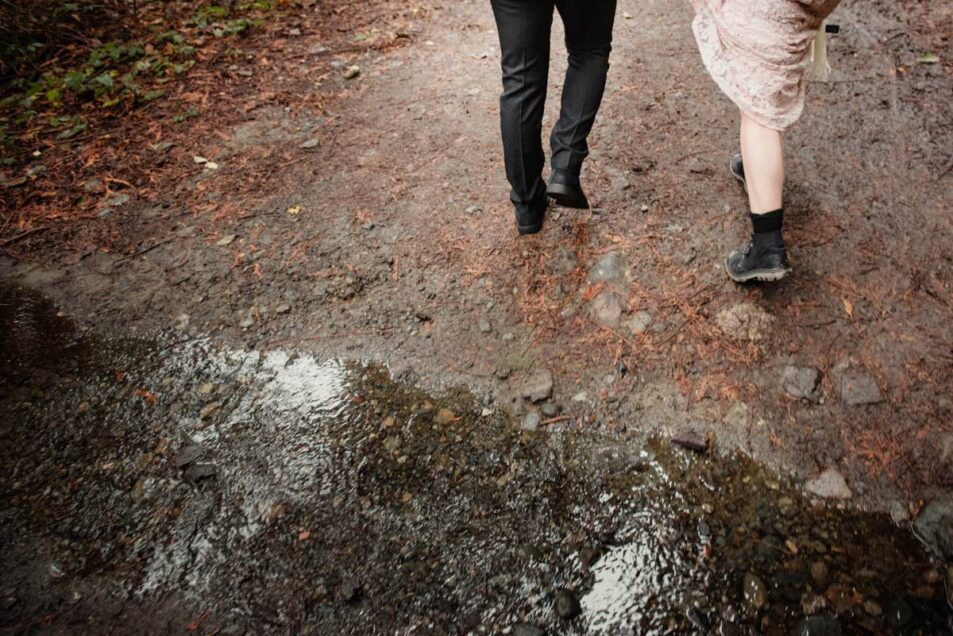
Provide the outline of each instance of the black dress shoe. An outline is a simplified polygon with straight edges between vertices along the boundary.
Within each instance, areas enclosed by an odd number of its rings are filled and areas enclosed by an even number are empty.
[[[516,223],[519,234],[523,235],[538,233],[542,228],[548,201],[544,198],[541,204],[529,206],[517,206],[515,213]]]
[[[729,165],[729,169],[733,177],[739,181],[744,187],[747,193],[747,187],[742,156],[740,153],[731,157]]]
[[[564,170],[554,170],[551,176],[549,185],[547,191],[548,196],[554,200],[558,205],[571,208],[582,209],[589,209],[589,203],[582,189],[578,176],[572,174]]]
[[[744,283],[757,281],[768,282],[778,281],[786,277],[791,271],[783,240],[778,232],[775,236],[767,238],[760,235],[754,237],[742,251],[732,251],[726,259],[725,264],[726,270],[730,278],[737,283]]]

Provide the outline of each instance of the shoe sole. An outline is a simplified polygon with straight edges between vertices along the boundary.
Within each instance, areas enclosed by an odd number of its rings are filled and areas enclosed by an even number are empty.
[[[747,193],[747,187],[746,178],[741,174],[735,171],[732,164],[732,159],[729,159],[729,171],[736,180],[741,183],[743,187],[745,192]]]
[[[550,184],[547,190],[548,196],[556,202],[559,206],[577,209],[589,209],[590,207],[586,198],[570,187],[559,184]]]
[[[530,225],[521,225],[517,224],[517,228],[520,235],[526,235],[535,234],[541,231],[543,224],[541,221],[541,223]]]
[[[739,276],[732,273],[728,265],[728,261],[726,258],[725,265],[725,269],[730,279],[737,283],[762,282],[777,282],[787,277],[791,272],[791,268],[778,268],[755,270]]]

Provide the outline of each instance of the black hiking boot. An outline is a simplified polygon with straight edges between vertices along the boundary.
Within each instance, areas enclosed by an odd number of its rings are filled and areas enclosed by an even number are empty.
[[[747,187],[742,156],[740,153],[731,157],[729,164],[729,169],[732,176],[742,184],[747,192]]]
[[[554,170],[551,176],[549,185],[547,191],[548,196],[554,200],[558,205],[571,208],[582,209],[589,209],[589,203],[582,189],[580,182],[579,177],[564,170]]]
[[[538,233],[542,228],[548,202],[545,197],[540,204],[528,206],[517,206],[515,210],[516,223],[519,234],[524,235]]]
[[[780,231],[766,234],[755,234],[742,252],[732,251],[725,260],[725,268],[730,278],[737,283],[745,283],[757,281],[768,282],[778,281],[786,277],[791,271],[787,257],[784,242]]]

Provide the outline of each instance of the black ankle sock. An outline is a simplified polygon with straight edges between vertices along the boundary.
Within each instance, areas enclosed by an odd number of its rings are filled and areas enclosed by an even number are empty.
[[[749,214],[752,222],[754,234],[758,234],[781,232],[783,225],[783,218],[784,210],[783,208],[763,214]]]

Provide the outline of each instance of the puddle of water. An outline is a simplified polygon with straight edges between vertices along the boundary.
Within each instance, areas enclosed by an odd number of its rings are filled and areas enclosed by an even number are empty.
[[[6,465],[0,533],[14,601],[0,608],[0,626],[32,626],[39,616],[89,621],[94,601],[108,592],[143,608],[175,598],[184,615],[169,631],[180,631],[200,611],[208,613],[208,627],[324,633],[500,633],[524,623],[558,634],[792,633],[813,617],[807,633],[940,633],[951,628],[941,564],[933,563],[910,534],[883,517],[816,507],[785,482],[743,457],[696,456],[655,440],[572,431],[525,434],[499,415],[482,417],[480,405],[464,392],[437,398],[391,381],[384,369],[319,360],[305,353],[243,351],[206,341],[173,344],[105,341],[71,349],[79,363],[58,367],[54,378],[32,383],[29,359],[23,358],[27,381],[9,382],[0,403],[0,417],[23,424],[8,431],[0,452]],[[553,601],[564,588],[580,603],[581,614],[571,620],[557,616]],[[191,465],[211,466],[215,475],[192,483],[184,479]],[[176,463],[184,449],[197,445],[202,452],[183,468]],[[47,337],[40,319],[34,335],[22,336],[31,343]],[[103,630],[118,625],[100,612]],[[19,346],[14,335],[2,351]]]

